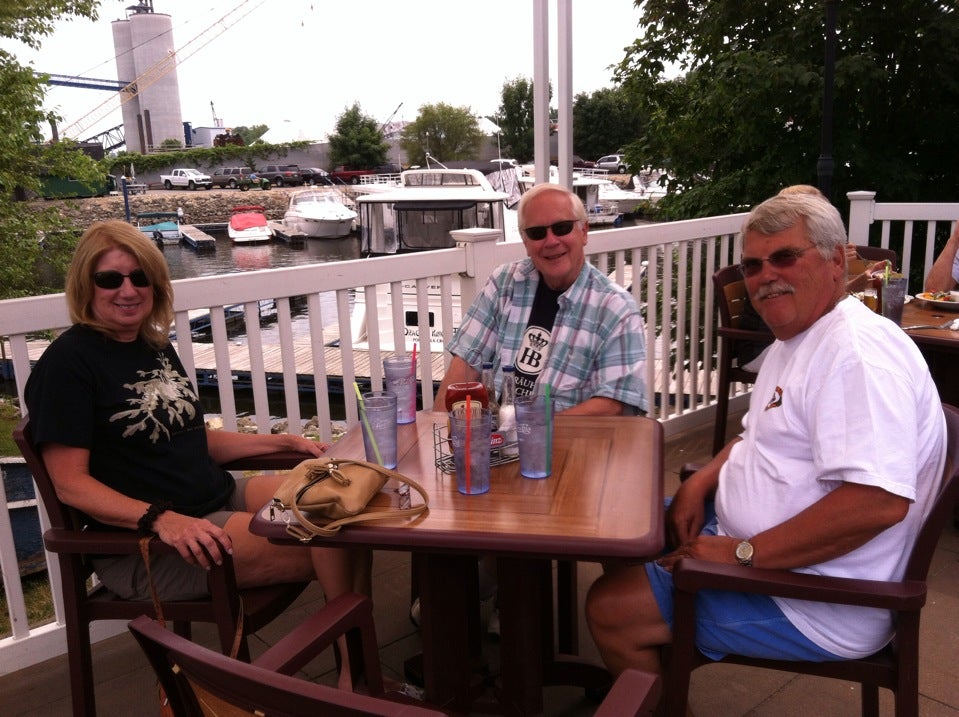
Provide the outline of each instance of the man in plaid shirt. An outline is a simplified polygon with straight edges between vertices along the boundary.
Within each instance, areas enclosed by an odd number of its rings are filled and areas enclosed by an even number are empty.
[[[563,186],[548,183],[535,186],[524,194],[518,208],[520,228],[528,258],[497,268],[465,315],[456,335],[447,348],[454,356],[435,400],[442,406],[448,383],[478,380],[483,362],[492,362],[497,377],[501,366],[514,365],[517,395],[542,393],[549,384],[556,409],[571,414],[612,415],[631,414],[648,408],[642,374],[645,360],[644,323],[632,296],[585,260],[588,224],[585,208],[579,198]]]

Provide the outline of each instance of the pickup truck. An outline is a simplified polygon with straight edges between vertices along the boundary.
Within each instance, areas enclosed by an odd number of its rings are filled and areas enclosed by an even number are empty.
[[[347,168],[343,166],[339,166],[332,170],[329,175],[333,183],[359,184],[361,175],[371,175],[375,174],[375,170],[369,169],[355,170]]]
[[[178,168],[173,170],[168,174],[163,174],[160,178],[163,185],[167,190],[172,190],[174,187],[195,190],[202,187],[208,190],[213,188],[212,180],[210,176],[192,168]]]

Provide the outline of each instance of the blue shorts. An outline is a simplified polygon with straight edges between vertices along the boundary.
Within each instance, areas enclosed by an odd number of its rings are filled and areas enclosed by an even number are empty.
[[[696,596],[696,645],[701,652],[712,660],[720,660],[730,653],[751,657],[803,661],[828,661],[845,659],[823,649],[811,641],[792,625],[772,598],[764,595],[714,590],[702,590]],[[673,629],[673,574],[652,561],[645,565],[650,585],[664,621]],[[717,520],[711,504],[707,508],[706,523],[700,534],[717,535]]]

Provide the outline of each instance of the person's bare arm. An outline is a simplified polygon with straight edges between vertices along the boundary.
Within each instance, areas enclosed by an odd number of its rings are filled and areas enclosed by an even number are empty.
[[[607,416],[616,416],[623,415],[625,404],[612,398],[602,397],[592,397],[584,401],[561,412],[564,415],[584,415]]]
[[[678,558],[688,557],[735,564],[735,547],[742,539],[748,539],[754,547],[753,565],[760,568],[792,569],[821,563],[843,555],[861,546],[905,517],[909,507],[909,501],[877,487],[853,483],[845,483],[789,520],[754,536],[697,536],[659,562],[668,569]]]
[[[936,259],[925,281],[924,288],[926,292],[951,291],[956,287],[956,283],[952,276],[952,268],[956,253],[959,248],[959,222],[957,222],[945,246]]]
[[[221,464],[242,458],[280,451],[294,451],[320,457],[328,450],[329,444],[318,442],[304,437],[291,434],[249,434],[226,431],[207,430],[208,451],[215,462]]]
[[[52,443],[42,445],[41,452],[59,499],[104,524],[136,530],[140,518],[146,513],[149,503],[124,495],[98,480],[89,473],[89,450]],[[222,551],[232,552],[232,541],[226,531],[208,521],[167,510],[159,515],[153,523],[153,529],[163,542],[174,547],[184,559],[209,570],[212,561],[218,564],[222,562]]]

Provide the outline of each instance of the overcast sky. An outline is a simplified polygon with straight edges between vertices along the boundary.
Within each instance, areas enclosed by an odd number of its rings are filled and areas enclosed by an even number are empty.
[[[177,69],[183,118],[195,127],[213,127],[213,108],[226,127],[259,124],[288,128],[293,136],[318,140],[334,129],[336,118],[357,101],[364,113],[383,123],[401,106],[392,119],[413,121],[421,105],[441,102],[471,109],[478,117],[498,110],[503,83],[521,76],[532,79],[532,3],[528,0],[341,0],[335,3],[321,0],[154,0],[154,12],[170,14],[180,61]],[[637,37],[639,13],[631,0],[573,0],[573,85],[575,94],[612,86],[609,66],[623,59],[623,49]],[[6,40],[1,46],[42,72],[117,80],[110,21],[124,18],[133,1],[101,0],[100,21],[63,22],[38,52]],[[118,104],[107,92],[51,86],[46,105],[64,117],[64,126],[92,113],[103,118],[83,131],[81,139],[122,123]],[[556,88],[556,52],[550,50],[551,77]],[[551,37],[555,37],[555,4],[550,2]]]

